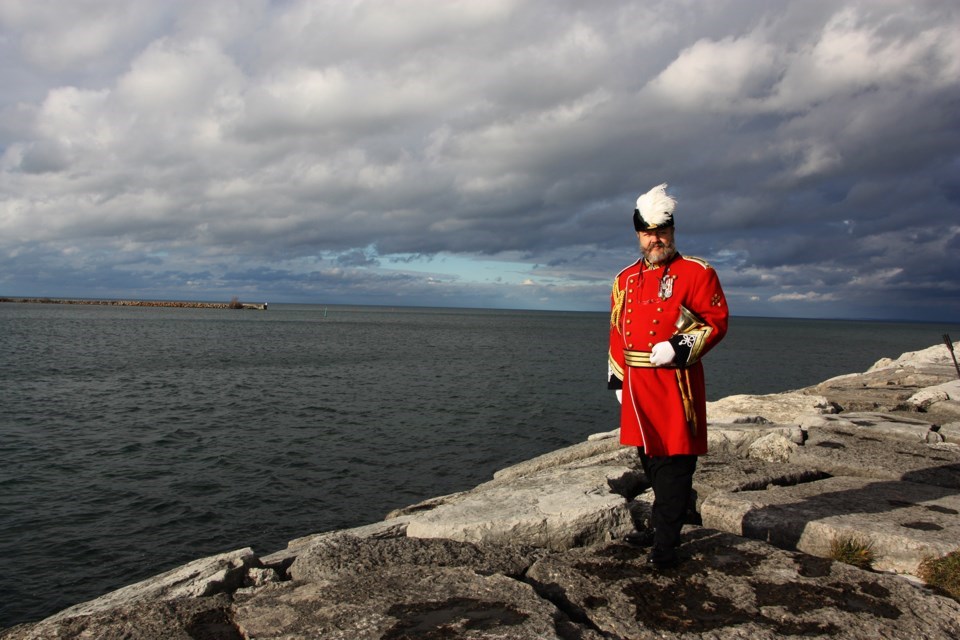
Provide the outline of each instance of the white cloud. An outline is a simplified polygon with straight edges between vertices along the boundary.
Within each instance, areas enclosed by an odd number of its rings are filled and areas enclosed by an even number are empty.
[[[769,301],[774,303],[783,302],[794,302],[798,301],[807,302],[828,302],[838,300],[838,295],[831,293],[825,293],[810,291],[804,293],[793,292],[789,293],[777,294],[770,297]]]
[[[234,105],[237,94],[243,83],[242,75],[236,64],[221,50],[216,42],[206,38],[184,41],[166,38],[156,41],[132,61],[129,71],[119,78],[116,88],[117,99],[126,111],[149,117],[167,113],[171,119],[193,114],[202,115],[208,110]]]
[[[94,149],[109,138],[109,121],[103,114],[110,92],[101,90],[97,91],[79,89],[74,87],[62,87],[51,90],[36,114],[36,131],[42,138],[69,146],[75,146],[85,151]]]
[[[127,51],[141,38],[152,32],[172,6],[147,0],[131,0],[119,3],[114,0],[73,0],[69,2],[38,0],[27,2],[20,0],[0,0],[0,27],[13,34],[25,59],[42,69],[52,71],[79,70],[97,63],[103,64],[118,51]]]
[[[805,109],[823,100],[832,100],[870,90],[877,91],[919,83],[934,87],[955,82],[960,64],[960,52],[953,22],[909,25],[916,17],[911,6],[886,4],[887,13],[878,21],[869,7],[852,7],[838,11],[815,38],[795,52],[778,89],[774,104],[785,110]],[[890,33],[886,30],[900,22],[914,27],[909,33]]]
[[[756,105],[763,102],[777,76],[780,51],[772,44],[759,39],[729,37],[719,41],[701,39],[686,49],[659,75],[648,85],[653,94],[680,108],[702,111],[755,110]]]
[[[370,296],[396,265],[393,255],[455,255],[475,262],[520,262],[549,280],[551,304],[606,306],[606,276],[635,257],[629,217],[636,195],[665,180],[679,197],[678,240],[683,251],[711,260],[740,299],[799,303],[813,292],[863,300],[902,283],[905,276],[883,271],[890,264],[908,264],[914,286],[900,296],[958,281],[956,275],[935,266],[957,249],[955,159],[960,137],[954,107],[960,95],[960,11],[942,2],[743,3],[726,1],[594,3],[536,0],[453,2],[211,0],[207,2],[0,2],[0,273],[33,289],[35,273],[62,274],[62,256],[96,255],[101,262],[70,263],[89,282],[154,270],[172,281],[226,283],[229,273],[261,274],[264,290],[288,281],[291,291],[312,291],[289,261],[313,263],[319,281],[344,275],[315,267],[345,257],[355,278],[375,270]],[[523,278],[511,275],[482,299],[515,296]],[[470,270],[461,270],[459,295],[470,300]],[[896,234],[908,224],[927,232],[907,240]],[[403,274],[411,296],[421,275]],[[43,40],[58,40],[48,51],[37,48]]]
[[[886,285],[892,280],[904,274],[904,269],[899,267],[889,267],[891,268],[880,269],[874,272],[867,274],[856,275],[850,282],[850,286],[856,288],[881,288]]]

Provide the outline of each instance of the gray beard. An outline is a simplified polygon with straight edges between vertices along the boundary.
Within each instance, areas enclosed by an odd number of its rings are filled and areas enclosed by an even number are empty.
[[[659,265],[669,260],[676,252],[675,244],[666,244],[661,248],[654,248],[648,251],[641,249],[644,259],[650,264],[655,265]]]

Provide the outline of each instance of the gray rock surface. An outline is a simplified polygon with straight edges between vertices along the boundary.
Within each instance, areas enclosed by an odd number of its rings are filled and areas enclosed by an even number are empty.
[[[615,462],[622,461],[626,452],[619,444],[618,431],[606,433],[603,438],[592,438],[587,441],[536,457],[498,471],[494,473],[494,481],[508,481],[512,479],[530,475],[540,470],[555,468],[562,465],[568,465],[590,459],[596,462]]]
[[[404,537],[372,541],[349,534],[328,538],[304,551],[290,567],[289,575],[295,581],[328,582],[356,572],[375,572],[385,566],[396,565],[430,567],[462,567],[484,574],[499,573],[510,576],[520,576],[538,558],[545,554],[545,550],[534,547],[520,547],[512,544],[500,545],[486,543],[469,544],[446,539],[423,539]]]
[[[871,573],[798,552],[783,551],[765,543],[707,529],[688,526],[681,551],[688,559],[678,568],[660,572],[646,565],[644,552],[619,542],[555,551],[488,547],[453,541],[340,537],[309,549],[296,578],[216,596],[124,605],[109,611],[58,620],[56,625],[22,626],[0,635],[6,640],[81,638],[264,640],[446,638],[576,639],[625,638],[954,638],[960,631],[960,604],[890,575]]]
[[[541,559],[528,570],[526,578],[581,624],[596,629],[609,638],[743,638],[758,639],[796,637],[870,639],[891,638],[955,638],[960,631],[960,604],[928,593],[896,577],[874,574],[800,553],[778,550],[764,543],[704,529],[687,530],[681,552],[690,558],[677,569],[659,573],[646,565],[642,552],[624,545],[611,545],[573,550]]]
[[[541,597],[528,584],[500,574],[483,575],[467,568],[444,566],[435,567],[389,565],[340,575],[337,580],[329,582],[290,582],[236,597],[234,623],[243,638],[298,640],[322,638],[349,640],[381,640],[408,638],[476,638],[557,639],[569,637],[562,633],[564,623],[554,605]]]
[[[265,565],[278,568],[282,570],[289,566],[303,551],[317,544],[324,544],[331,539],[336,539],[346,536],[365,538],[386,538],[401,537],[406,535],[406,525],[410,518],[403,515],[395,515],[387,520],[346,530],[325,532],[299,538],[289,541],[286,548],[263,556],[260,561]]]
[[[764,424],[768,423],[787,424],[796,422],[798,416],[806,414],[816,414],[835,413],[836,409],[826,397],[796,391],[786,393],[763,395],[733,395],[707,404],[708,424],[719,423],[755,423]]]
[[[850,417],[858,428],[826,427],[810,431],[809,438],[804,447],[797,447],[788,460],[794,464],[814,466],[832,475],[843,475],[890,480],[906,480],[925,483],[960,490],[960,448],[931,445],[920,439],[905,439],[886,435],[881,431],[874,431],[868,428],[879,422],[872,417]]]
[[[750,449],[756,441],[772,434],[780,436],[798,445],[803,443],[806,436],[798,424],[775,424],[763,418],[756,422],[730,423],[710,423],[708,433],[708,449],[711,453],[730,452],[742,457],[748,457]]]
[[[960,638],[960,604],[917,584],[915,575],[920,558],[960,550],[960,421],[955,420],[955,374],[945,346],[881,361],[865,373],[838,377],[809,389],[767,396],[738,396],[710,406],[710,454],[700,459],[680,567],[659,573],[646,565],[643,552],[617,541],[648,516],[651,499],[632,448],[619,447],[615,431],[595,435],[586,442],[507,468],[472,490],[428,500],[391,513],[384,521],[344,531],[320,533],[292,540],[285,548],[258,558],[249,548],[203,559],[63,611],[43,621],[0,631],[0,640],[56,639],[223,640],[326,638],[609,638]],[[876,573],[825,560],[832,541],[852,534],[870,541]]]
[[[201,640],[245,640],[232,622],[233,610],[232,597],[226,594],[198,598],[180,597],[171,600],[141,601],[136,603],[122,604],[81,615],[63,616],[32,625],[22,625],[0,632],[0,638],[7,640]]]
[[[246,578],[248,569],[261,566],[251,547],[196,560],[151,578],[121,588],[92,601],[71,606],[46,620],[50,622],[77,616],[83,616],[103,612],[114,608],[132,605],[140,602],[174,600],[181,598],[195,598],[233,591],[240,587]]]
[[[943,343],[919,351],[905,353],[895,359],[884,358],[875,363],[867,372],[836,377],[816,385],[810,391],[825,397],[841,411],[847,412],[860,411],[875,411],[890,412],[903,410],[916,411],[919,407],[909,399],[920,391],[958,380],[949,351]],[[922,409],[933,416],[930,422],[943,422],[944,418],[956,420],[956,413],[938,414],[935,409],[939,403],[932,403]]]
[[[954,491],[935,486],[906,482],[881,481],[849,477],[834,477],[815,482],[755,491],[714,493],[701,506],[700,513],[704,526],[741,534],[747,537],[768,541],[779,547],[798,550],[824,557],[829,556],[832,542],[847,537],[859,538],[871,543],[877,559],[873,564],[875,569],[914,574],[924,556],[943,556],[957,549],[960,538],[960,496]]]
[[[960,444],[960,423],[951,423],[941,424],[931,420],[929,414],[913,412],[909,413],[899,412],[892,413],[870,412],[850,412],[836,415],[802,416],[799,427],[808,431],[830,426],[852,430],[860,428],[868,428],[875,433],[887,435],[915,442],[930,442],[930,431],[940,434],[938,442],[948,441]]]
[[[758,491],[780,486],[789,486],[821,480],[830,476],[814,466],[806,466],[794,464],[790,462],[771,462],[743,457],[738,457],[729,453],[719,452],[702,457],[698,462],[697,472],[694,477],[694,486],[699,505],[716,492],[735,492]]]
[[[531,475],[513,477],[509,482],[495,481],[481,485],[469,492],[411,519],[406,528],[407,536],[425,538],[445,538],[464,541],[525,544],[555,549],[607,541],[622,536],[634,527],[623,495],[641,484],[641,476],[636,469],[620,464],[608,464],[605,459],[597,464],[584,462],[536,471]]]

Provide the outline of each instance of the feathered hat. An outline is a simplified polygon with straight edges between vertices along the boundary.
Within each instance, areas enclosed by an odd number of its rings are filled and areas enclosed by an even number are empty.
[[[667,183],[663,183],[655,187],[637,199],[636,206],[633,217],[636,232],[674,227],[673,213],[676,205],[675,199],[666,194]]]

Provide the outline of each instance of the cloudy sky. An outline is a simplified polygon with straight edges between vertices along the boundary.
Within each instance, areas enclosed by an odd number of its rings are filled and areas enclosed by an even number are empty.
[[[677,199],[678,248],[715,265],[735,315],[956,320],[960,317],[960,8],[956,0],[756,0],[571,1],[536,0],[0,0],[0,295],[291,302],[588,310],[606,310],[612,276],[638,255],[631,217],[637,195],[664,181]]]

